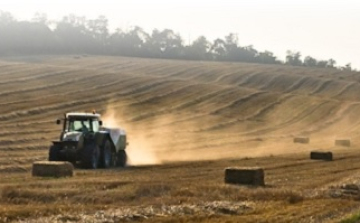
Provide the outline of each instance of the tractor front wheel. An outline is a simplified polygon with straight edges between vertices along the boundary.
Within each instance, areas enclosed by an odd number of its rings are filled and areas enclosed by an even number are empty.
[[[59,156],[59,150],[60,148],[58,146],[54,145],[52,145],[49,150],[49,155],[48,160],[51,161],[60,161]]]
[[[96,143],[92,143],[84,145],[82,157],[81,162],[83,167],[86,168],[93,169],[97,169],[99,165],[100,155],[100,150]]]

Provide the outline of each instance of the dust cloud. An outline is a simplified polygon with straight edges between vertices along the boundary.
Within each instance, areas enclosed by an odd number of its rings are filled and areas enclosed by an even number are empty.
[[[105,127],[114,128],[120,128],[125,130],[127,134],[129,144],[127,148],[128,162],[129,166],[152,165],[158,165],[171,162],[184,161],[215,160],[219,159],[253,157],[290,153],[289,145],[283,145],[278,142],[273,143],[258,141],[243,142],[235,136],[228,139],[217,136],[207,133],[201,133],[191,132],[199,128],[199,123],[187,124],[184,128],[180,128],[175,124],[177,119],[168,116],[164,117],[153,117],[141,122],[133,122],[128,120],[128,112],[123,112],[127,109],[122,107],[123,111],[117,107],[108,106],[102,116],[102,120]],[[225,144],[234,140],[237,141],[236,145],[230,142],[230,146]]]
[[[335,127],[331,128],[325,128],[321,135],[317,135],[307,134],[303,131],[299,132],[299,126],[289,126],[284,129],[280,128],[273,131],[272,134],[262,135],[256,135],[258,129],[252,129],[250,135],[240,133],[247,130],[241,128],[237,131],[236,127],[227,129],[223,131],[201,131],[209,126],[216,124],[218,120],[213,120],[212,117],[193,117],[187,113],[183,115],[178,113],[161,115],[162,113],[140,112],[124,105],[118,106],[108,106],[102,116],[104,126],[112,128],[120,128],[125,130],[127,134],[129,144],[126,150],[128,155],[128,164],[132,166],[149,165],[157,165],[181,161],[193,161],[208,160],[250,158],[291,154],[298,153],[307,153],[315,148],[320,150],[333,147],[334,140],[335,136],[329,134],[329,130],[336,132]],[[311,138],[311,144],[293,144],[293,138],[297,133],[301,133]],[[268,118],[269,125],[278,122],[278,119],[272,120]]]
[[[125,106],[119,109],[119,106],[108,106],[102,114],[102,119],[104,127],[125,129],[127,135],[129,144],[126,149],[128,157],[128,163],[130,166],[151,165],[158,165],[171,162],[184,161],[192,161],[208,159],[215,159],[220,156],[212,151],[205,152],[197,149],[198,143],[198,136],[190,130],[199,129],[197,125],[188,124],[183,128],[178,128],[177,123],[182,117],[167,115],[150,117],[140,121],[133,121],[139,117],[131,117],[131,111]]]
[[[152,165],[161,164],[161,160],[158,159],[152,141],[146,136],[144,132],[133,132],[131,127],[123,123],[123,118],[119,117],[119,112],[114,108],[109,106],[106,110],[102,116],[103,126],[111,128],[117,128],[125,130],[127,135],[127,140],[129,144],[126,149],[127,154],[128,158],[128,165],[136,166],[143,165]]]

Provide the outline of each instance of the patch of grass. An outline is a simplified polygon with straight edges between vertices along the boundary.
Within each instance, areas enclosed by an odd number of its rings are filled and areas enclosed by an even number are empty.
[[[359,223],[360,221],[360,212],[358,213],[357,213],[339,222],[342,223]]]

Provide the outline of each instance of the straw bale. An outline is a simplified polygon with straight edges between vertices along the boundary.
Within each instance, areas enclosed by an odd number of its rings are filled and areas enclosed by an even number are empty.
[[[309,144],[310,140],[308,137],[295,137],[293,141],[295,143]]]
[[[241,184],[254,185],[261,186],[265,185],[264,180],[264,171],[262,168],[256,167],[250,167],[252,168],[246,167],[230,167],[225,169],[225,183],[237,184]]]
[[[51,177],[72,177],[73,175],[73,171],[74,167],[73,166],[70,162],[50,161],[39,161],[33,163],[32,174],[32,176]]]
[[[339,140],[335,140],[335,146],[339,146],[350,147],[351,143],[349,139],[337,139]]]
[[[333,160],[333,156],[332,152],[328,152],[316,151],[311,151],[310,155],[310,159],[320,160],[331,161]]]

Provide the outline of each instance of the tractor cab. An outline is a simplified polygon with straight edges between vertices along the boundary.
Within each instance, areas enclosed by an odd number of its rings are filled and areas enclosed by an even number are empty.
[[[100,119],[100,114],[92,113],[66,113],[64,118],[63,121],[63,130],[61,136],[61,140],[65,139],[67,135],[79,135],[79,133],[84,133],[82,134],[91,133],[95,133],[100,131],[100,128],[102,124],[102,122]],[[56,124],[61,124],[63,120],[58,119]]]
[[[99,114],[89,113],[67,113],[65,116],[65,121],[63,127],[63,131],[66,132],[85,132],[83,133],[90,132],[98,132],[102,123],[100,119],[100,115]]]

